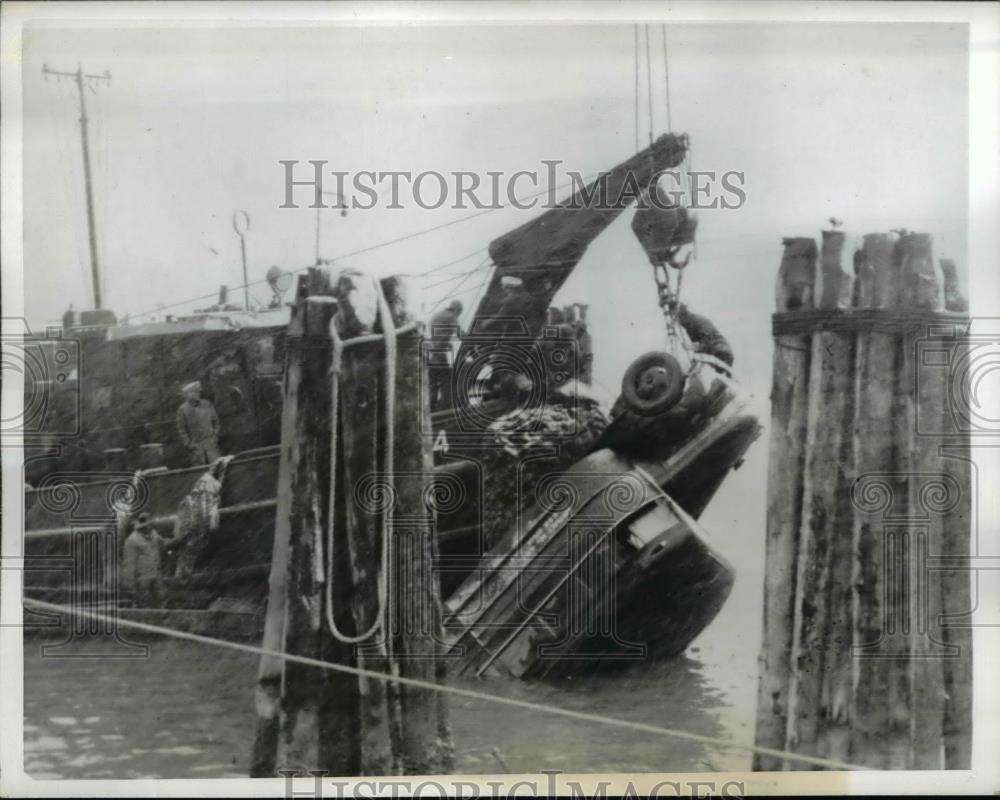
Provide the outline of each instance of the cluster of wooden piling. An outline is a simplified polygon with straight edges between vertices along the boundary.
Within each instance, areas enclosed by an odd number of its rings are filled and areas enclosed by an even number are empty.
[[[849,270],[843,265],[844,232],[824,231],[820,248],[811,238],[787,238],[776,291],[771,437],[768,488],[764,630],[760,669],[756,735],[757,745],[889,769],[968,768],[971,755],[971,653],[969,572],[961,567],[970,545],[970,478],[967,437],[953,421],[960,392],[948,383],[947,370],[923,368],[960,355],[968,323],[953,261],[935,263],[929,234],[866,234]],[[755,769],[796,769],[794,762],[758,755]]]
[[[403,284],[396,278],[380,282],[396,330],[386,333],[387,321],[377,315],[369,278],[344,273],[334,281],[326,271],[314,268],[301,281],[287,336],[278,503],[263,646],[276,655],[262,657],[257,690],[258,725],[251,768],[252,777],[274,777],[277,770],[325,770],[332,775],[428,774],[449,771],[450,745],[442,696],[438,692],[286,661],[277,654],[286,653],[431,682],[440,678],[440,598],[431,568],[434,520],[426,489],[432,466],[430,452],[426,369],[421,365],[420,330],[409,318]],[[395,342],[395,374],[387,376],[390,338]],[[398,558],[383,559],[386,529]],[[395,400],[388,412],[385,399],[393,381]],[[345,347],[337,358],[334,351],[334,337]]]

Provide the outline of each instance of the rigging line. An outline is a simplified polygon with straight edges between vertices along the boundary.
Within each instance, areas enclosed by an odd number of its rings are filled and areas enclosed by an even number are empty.
[[[465,255],[417,274],[414,277],[420,278],[437,272],[445,268],[459,263],[481,253],[486,251],[488,249],[483,247]]]
[[[475,273],[482,269],[485,265],[485,263],[481,263],[480,265],[471,270],[454,274],[432,284],[424,286],[424,291],[427,291],[436,287]]]
[[[216,638],[86,610],[82,608],[62,605],[25,597],[21,599],[23,605],[58,613],[66,613],[98,621],[109,622],[125,627],[203,644],[217,646],[356,676],[503,705],[631,730],[702,743],[728,750],[757,753],[787,760],[792,760],[838,770],[878,771],[870,767],[829,759],[743,743],[727,739],[671,728],[612,717],[445,684],[381,672],[270,649],[255,645]]]
[[[485,293],[487,287],[495,273],[495,269],[487,269],[486,274],[482,282],[477,286],[473,297],[473,301],[470,305],[470,311],[473,316],[471,321],[474,321],[475,310],[481,301]]]
[[[645,23],[644,27],[646,55],[647,101],[649,124],[649,144],[653,145],[653,118],[652,95],[651,72],[651,60],[649,30],[649,25]]]
[[[476,286],[470,286],[461,291],[448,293],[431,309],[431,313],[439,307],[444,301],[464,296],[481,288],[483,284],[482,283]],[[470,305],[470,310],[474,306]]]
[[[431,312],[435,311],[443,303],[447,300],[457,296],[456,293],[459,288],[467,282],[472,275],[477,273],[481,269],[491,260],[488,254],[475,269],[466,274],[464,278],[455,286],[453,291],[447,293],[432,307]]]
[[[639,24],[634,24],[634,82],[635,86],[634,93],[634,109],[635,121],[634,125],[635,139],[635,150],[639,151]]]
[[[574,179],[553,188],[547,187],[539,191],[519,197],[509,203],[490,207],[469,215],[396,238],[365,247],[355,251],[339,255],[329,259],[321,259],[321,264],[329,266],[340,260],[412,239],[495,211],[505,209],[516,203],[569,187],[578,185]],[[155,308],[129,315],[130,316],[142,316],[194,302],[215,297],[215,291],[168,304],[160,305]],[[267,282],[264,278],[234,287],[234,291]],[[311,264],[291,271],[293,275],[317,265]],[[593,173],[582,179],[586,183],[601,173]]]
[[[663,51],[665,85],[665,89],[667,132],[672,131],[670,93],[669,70],[668,60],[667,37],[667,29],[665,24],[661,24]]]
[[[331,258],[320,260],[325,264],[331,264],[336,261],[365,253],[414,238],[476,218],[495,211],[505,209],[514,204],[512,202],[482,209],[474,213],[390,240],[366,247]],[[571,180],[554,188],[548,187],[516,199],[517,203],[547,194],[555,192],[567,187],[576,185],[576,182]],[[595,173],[583,180],[588,180],[599,173]]]

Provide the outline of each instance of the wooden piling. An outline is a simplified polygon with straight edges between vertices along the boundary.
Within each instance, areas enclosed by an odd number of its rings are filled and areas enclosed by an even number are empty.
[[[896,594],[899,600],[891,612],[904,625],[904,635],[895,640],[904,657],[894,660],[889,689],[891,716],[889,729],[885,733],[892,750],[888,768],[913,769],[942,769],[944,694],[942,662],[946,655],[932,639],[931,616],[941,614],[940,574],[927,571],[928,557],[941,551],[943,530],[941,513],[926,502],[926,491],[934,491],[943,465],[937,453],[938,441],[918,435],[918,409],[943,412],[947,404],[945,376],[938,371],[920,371],[917,360],[917,345],[929,334],[925,326],[908,326],[900,335],[901,355],[897,391],[904,409],[896,417],[898,471],[904,479],[902,499],[912,522],[896,533],[900,576],[907,580],[909,591]],[[934,262],[930,235],[908,232],[897,242],[903,307],[934,312],[944,311],[943,283]]]
[[[942,663],[945,698],[943,715],[944,747],[944,768],[949,769],[969,769],[971,765],[972,739],[972,634],[968,615],[973,606],[969,574],[963,563],[970,554],[969,534],[972,524],[972,467],[969,437],[962,432],[961,420],[969,418],[968,396],[961,392],[951,392],[943,400],[939,422],[942,430],[950,430],[957,434],[941,444],[938,451],[945,465],[945,473],[953,477],[959,493],[954,503],[943,512],[940,548],[941,558],[952,564],[952,568],[940,570],[942,619],[929,619],[930,629],[948,651]],[[968,312],[968,299],[962,293],[956,265],[952,259],[942,258],[940,262],[945,308],[952,312]],[[965,327],[960,324],[952,350],[952,364],[966,364],[970,349],[964,340]],[[954,387],[947,386],[936,389],[940,394]]]
[[[968,311],[968,302],[961,292],[959,279],[956,265],[953,259],[941,258],[940,265],[943,282],[944,301],[946,310],[964,312]]]
[[[440,650],[443,639],[441,602],[437,576],[432,569],[435,557],[435,503],[461,502],[461,497],[452,496],[452,487],[432,485],[433,461],[431,450],[423,444],[432,430],[430,420],[430,399],[427,372],[422,366],[421,334],[415,329],[397,336],[396,402],[401,404],[394,439],[394,458],[396,502],[390,522],[395,558],[393,567],[395,628],[392,632],[392,652],[400,675],[432,683],[442,680]],[[399,747],[403,774],[435,774],[451,771],[451,739],[443,693],[410,686],[401,686],[399,694],[401,725]],[[387,298],[413,296],[406,280],[399,276],[389,279]],[[404,303],[389,301],[394,308],[393,322],[398,328],[412,322]]]
[[[882,519],[884,511],[881,503],[855,503],[853,507],[852,536],[855,562],[853,581],[858,595],[854,637],[856,681],[852,725],[854,733],[854,752],[877,754],[885,749],[884,739],[890,726],[887,701],[892,661],[878,657],[889,612],[883,587],[887,567]],[[855,478],[868,474],[881,476],[878,483],[864,484],[861,491],[885,493],[888,498],[899,492],[900,484],[895,476],[898,458],[890,420],[898,419],[902,409],[897,392],[897,377],[900,348],[896,334],[877,330],[863,330],[858,333],[854,387],[855,403],[853,473]],[[859,256],[858,287],[857,297],[861,308],[895,308],[899,307],[898,264],[894,258],[894,237],[889,234],[865,235]]]
[[[929,235],[870,234],[854,258],[854,286],[841,266],[842,232],[825,232],[815,290],[815,310],[780,304],[792,270],[787,247],[778,282],[779,307],[774,319],[775,349],[764,628],[756,741],[760,745],[881,768],[912,769],[968,766],[971,720],[971,649],[966,630],[942,623],[942,613],[955,618],[969,611],[969,571],[940,569],[940,563],[959,563],[969,553],[968,480],[965,439],[960,433],[942,441],[943,419],[951,412],[947,371],[924,371],[920,347],[965,320],[947,268],[935,266]],[[756,757],[755,769],[797,768],[792,762]],[[810,357],[790,361],[786,351],[796,335]],[[791,376],[809,374],[808,389],[797,395]],[[805,448],[788,433],[805,427]],[[955,453],[951,459],[942,444],[950,441]]]
[[[275,530],[263,648],[276,653],[286,652],[316,658],[329,658],[331,649],[322,631],[322,550],[316,548],[325,526],[324,514],[326,449],[322,446],[329,438],[329,393],[325,390],[330,351],[326,330],[335,305],[323,272],[314,269],[300,283],[300,299],[293,309],[286,344],[283,415]],[[345,750],[321,747],[322,723],[321,707],[332,679],[325,671],[284,660],[277,656],[262,656],[257,685],[258,724],[252,759],[251,776],[272,778],[278,768],[305,771],[325,767],[338,774],[350,766]],[[337,676],[337,690],[349,691],[351,683]]]
[[[343,272],[333,284],[322,270],[311,270],[294,307],[287,348],[277,514],[264,647],[393,675],[436,676],[438,630],[425,628],[416,636],[394,633],[390,612],[400,588],[384,559],[393,513],[424,520],[416,556],[423,578],[407,584],[414,603],[435,609],[434,620],[441,622],[431,565],[433,518],[427,523],[423,495],[430,476],[430,451],[421,414],[426,414],[426,376],[420,360],[420,328],[411,323],[398,336],[389,320],[409,322],[404,288],[399,278],[390,281],[383,296],[369,276]],[[427,693],[405,692],[392,682],[300,665],[267,655],[262,658],[257,692],[259,717],[251,775],[265,777],[281,770],[323,769],[334,775],[366,775],[435,770],[438,736],[444,701]],[[389,348],[400,354],[390,380]],[[390,381],[395,384],[398,404],[386,400]],[[419,652],[424,657],[417,667],[406,660]],[[414,487],[399,478],[405,473]]]
[[[973,718],[973,641],[970,615],[973,605],[969,573],[965,565],[970,553],[969,531],[972,525],[972,510],[973,472],[969,442],[942,445],[941,454],[947,466],[947,473],[955,479],[960,493],[956,503],[944,513],[941,549],[941,557],[950,561],[953,566],[940,572],[942,620],[931,620],[931,629],[940,633],[940,639],[949,652],[942,663],[945,698],[943,725],[944,753],[944,769],[970,769],[972,760]],[[956,347],[956,357],[961,357],[964,348]]]
[[[342,473],[334,478],[338,483],[337,495],[343,500],[345,510],[344,525],[334,531],[335,559],[343,557],[349,565],[349,580],[354,589],[349,599],[354,621],[348,633],[358,638],[377,626],[385,611],[386,594],[381,584],[389,578],[381,573],[384,517],[392,512],[393,500],[393,480],[385,471],[385,430],[379,410],[384,391],[384,373],[383,342],[376,340],[354,345],[345,350],[340,368],[340,395],[339,410]],[[394,718],[398,713],[392,706],[392,692],[383,681],[363,677],[359,679],[362,709],[359,725],[359,740],[362,774],[391,774],[395,771],[392,742]],[[345,291],[342,283],[338,321],[340,329],[356,336],[370,335],[374,332],[375,316],[366,296],[355,297],[355,292],[367,292],[369,287],[363,285],[364,277],[360,275],[358,288]],[[382,672],[391,670],[385,630],[377,630],[370,639],[354,648],[358,666]],[[355,320],[358,328],[350,330]]]
[[[769,471],[769,484],[777,488],[768,497],[766,552],[768,569],[765,575],[764,600],[764,639],[769,645],[761,651],[758,707],[767,711],[759,715],[756,737],[760,746],[778,749],[784,748],[787,723],[788,681],[791,659],[798,536],[801,519],[801,498],[804,467],[809,370],[811,345],[808,335],[789,334],[776,336],[774,349]],[[808,238],[784,239],[784,254],[777,284],[777,312],[812,309],[817,256],[816,243]],[[756,770],[780,769],[780,760],[757,754],[753,763]]]
[[[852,391],[853,336],[841,331],[820,330],[813,334],[808,392],[801,521],[796,570],[796,596],[786,738],[793,750],[800,742],[810,742],[816,754],[844,760],[847,752],[847,709],[851,684],[849,650],[852,621],[850,614],[850,537],[829,535],[830,531],[843,531],[850,516],[850,480],[843,467],[850,450],[849,433],[853,402]],[[850,278],[841,265],[844,234],[839,231],[824,231],[815,305],[821,311],[844,309],[850,304],[852,294]]]

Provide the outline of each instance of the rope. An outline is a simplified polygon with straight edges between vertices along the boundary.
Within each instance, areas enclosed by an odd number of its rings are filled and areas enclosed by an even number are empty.
[[[727,739],[590,713],[453,686],[325,661],[308,657],[164,627],[29,598],[22,598],[23,605],[54,612],[62,612],[96,620],[115,623],[124,627],[193,642],[229,648],[256,655],[274,658],[333,671],[461,697],[560,716],[624,729],[713,745],[722,749],[750,752],[837,770],[872,770],[872,768],[840,761],[732,741]]]
[[[387,631],[386,617],[389,610],[388,585],[391,540],[387,509],[381,514],[382,541],[379,576],[377,584],[378,612],[368,630],[356,635],[348,635],[339,630],[335,620],[333,596],[334,574],[334,529],[337,475],[337,424],[339,405],[339,384],[343,350],[351,342],[344,343],[336,329],[336,320],[332,317],[329,328],[332,341],[331,386],[330,477],[330,487],[328,503],[328,522],[329,536],[325,586],[325,612],[328,628],[337,641],[347,644],[359,644],[370,639],[380,631]],[[373,279],[377,292],[379,319],[382,325],[386,353],[385,358],[384,419],[378,430],[384,430],[382,472],[391,488],[393,468],[396,358],[396,331],[389,307],[379,282]]]
[[[669,71],[667,51],[667,32],[665,24],[661,24],[663,51],[665,82],[665,96],[666,104],[667,132],[672,131],[669,75]]]

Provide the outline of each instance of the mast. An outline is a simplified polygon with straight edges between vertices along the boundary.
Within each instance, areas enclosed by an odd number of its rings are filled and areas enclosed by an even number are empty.
[[[86,111],[84,88],[84,80],[110,80],[111,76],[108,70],[102,75],[85,74],[79,64],[76,72],[70,73],[50,69],[47,65],[43,65],[43,73],[62,78],[72,78],[77,86],[80,105],[80,125],[83,159],[86,204],[93,293],[95,309],[100,309],[102,305],[99,264],[96,235],[96,230],[88,133],[88,122]]]

